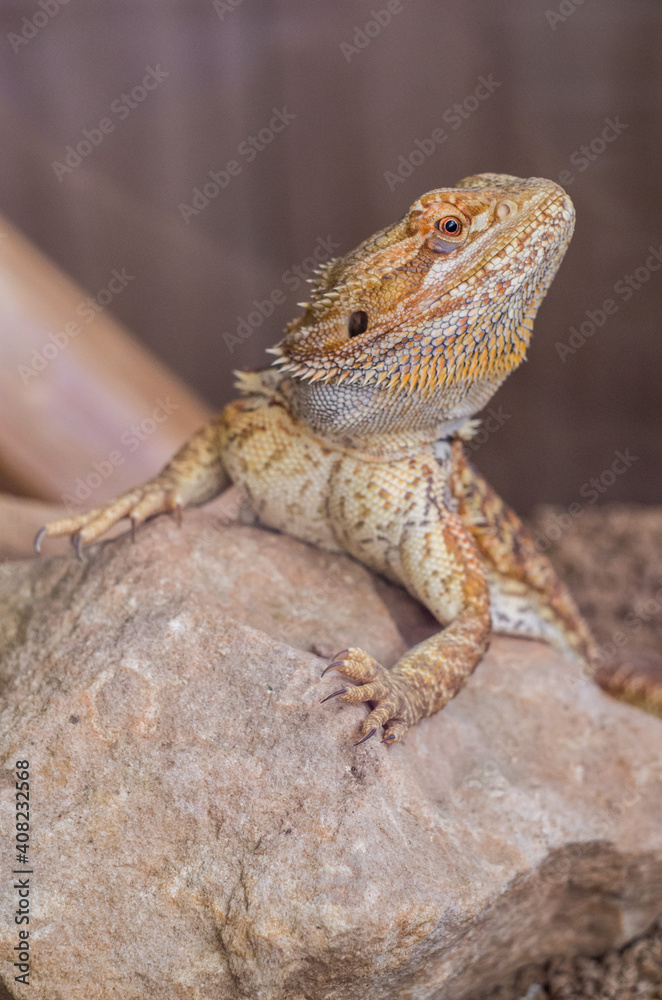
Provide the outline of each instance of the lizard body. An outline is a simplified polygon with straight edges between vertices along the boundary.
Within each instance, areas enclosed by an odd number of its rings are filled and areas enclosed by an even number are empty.
[[[303,315],[288,325],[272,369],[238,375],[242,395],[185,445],[157,477],[93,512],[47,525],[37,537],[72,534],[76,546],[93,541],[123,516],[135,525],[153,515],[210,499],[233,481],[244,490],[262,523],[332,551],[345,552],[404,587],[431,610],[445,628],[412,649],[388,671],[362,649],[343,650],[331,664],[352,682],[330,696],[373,705],[363,724],[364,740],[384,726],[384,742],[397,742],[409,726],[439,710],[458,692],[486,650],[492,630],[546,639],[588,665],[595,656],[595,644],[569,593],[516,517],[468,462],[461,442],[473,433],[473,417],[525,356],[536,312],[556,272],[572,234],[575,215],[568,195],[551,181],[482,173],[420,197],[401,221],[370,238],[351,253],[324,266]]]

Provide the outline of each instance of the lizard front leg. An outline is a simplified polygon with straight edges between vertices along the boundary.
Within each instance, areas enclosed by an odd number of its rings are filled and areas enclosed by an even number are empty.
[[[362,724],[363,740],[372,737],[379,727],[384,727],[383,743],[399,742],[407,729],[421,719],[437,712],[460,690],[486,650],[491,630],[489,592],[476,546],[459,517],[451,511],[437,508],[437,519],[432,523],[407,526],[399,546],[401,582],[447,626],[444,630],[414,647],[388,671],[362,649],[344,650],[327,669],[334,667],[358,685],[333,693],[345,702],[371,702],[375,706]]]
[[[184,506],[203,503],[217,495],[231,484],[222,462],[222,451],[226,430],[226,422],[222,414],[196,433],[177,453],[158,475],[144,484],[129,490],[108,503],[83,514],[49,523],[38,532],[35,541],[35,548],[39,553],[43,538],[71,535],[78,556],[82,545],[92,543],[123,518],[129,518],[134,528],[153,515],[168,512],[179,513]]]

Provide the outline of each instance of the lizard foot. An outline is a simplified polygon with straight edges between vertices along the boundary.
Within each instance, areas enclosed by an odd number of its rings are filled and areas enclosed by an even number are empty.
[[[40,529],[35,536],[34,544],[36,553],[40,555],[43,538],[70,535],[77,556],[80,560],[82,545],[92,543],[123,518],[130,518],[132,530],[135,536],[135,528],[147,519],[159,513],[172,512],[180,519],[182,503],[172,485],[159,481],[158,477],[143,485],[128,491],[105,505],[76,516],[51,522]]]
[[[423,714],[417,703],[416,692],[406,677],[397,675],[391,670],[387,670],[361,648],[350,648],[337,654],[332,663],[327,666],[322,676],[330,669],[335,669],[356,683],[356,686],[345,687],[328,696],[323,701],[336,697],[347,703],[369,702],[375,705],[360,727],[364,737],[357,742],[361,743],[373,736],[379,728],[384,727],[383,743],[396,743],[401,739],[408,727],[420,719]]]

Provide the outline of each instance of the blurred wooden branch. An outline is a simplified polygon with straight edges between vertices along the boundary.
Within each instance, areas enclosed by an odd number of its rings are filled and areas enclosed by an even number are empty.
[[[66,507],[33,500],[0,494],[0,573],[1,575],[6,561],[34,557],[33,543],[36,532],[47,522],[67,515]],[[238,519],[241,504],[241,492],[234,486],[204,506],[208,513],[223,525]],[[42,546],[44,556],[70,553],[72,560],[74,555],[68,538],[47,539]],[[104,541],[129,532],[129,523],[124,519],[104,536]],[[136,534],[136,541],[140,542],[140,527]]]
[[[98,504],[157,471],[188,436],[208,419],[211,411],[175,375],[130,336],[106,311],[105,305],[130,284],[131,276],[119,270],[109,277],[108,290],[94,297],[82,290],[0,216],[0,482],[3,489],[83,510]]]
[[[66,509],[60,506],[39,501],[0,494],[0,572],[2,572],[2,560],[10,560],[24,558],[33,555],[33,541],[36,531],[49,520],[54,520],[66,515]],[[66,552],[69,547],[68,539],[53,539],[48,554],[52,555]]]

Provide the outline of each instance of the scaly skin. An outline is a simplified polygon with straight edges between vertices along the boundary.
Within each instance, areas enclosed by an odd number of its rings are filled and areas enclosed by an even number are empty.
[[[91,513],[48,524],[37,537],[72,534],[76,547],[94,541],[123,516],[137,524],[155,514],[206,501],[233,481],[245,491],[262,523],[329,550],[347,552],[376,571],[401,584],[430,609],[445,628],[386,670],[362,649],[346,649],[330,664],[352,682],[329,696],[373,706],[361,729],[364,740],[383,727],[385,742],[398,742],[408,727],[439,710],[458,692],[486,650],[492,630],[547,639],[588,665],[595,656],[593,640],[570,595],[518,520],[467,461],[462,444],[476,424],[470,420],[525,357],[536,312],[559,266],[573,231],[574,213],[569,197],[552,181],[483,174],[421,196],[402,220],[321,269],[312,299],[275,349],[277,370],[239,374],[242,396],[190,441],[156,478]]]

